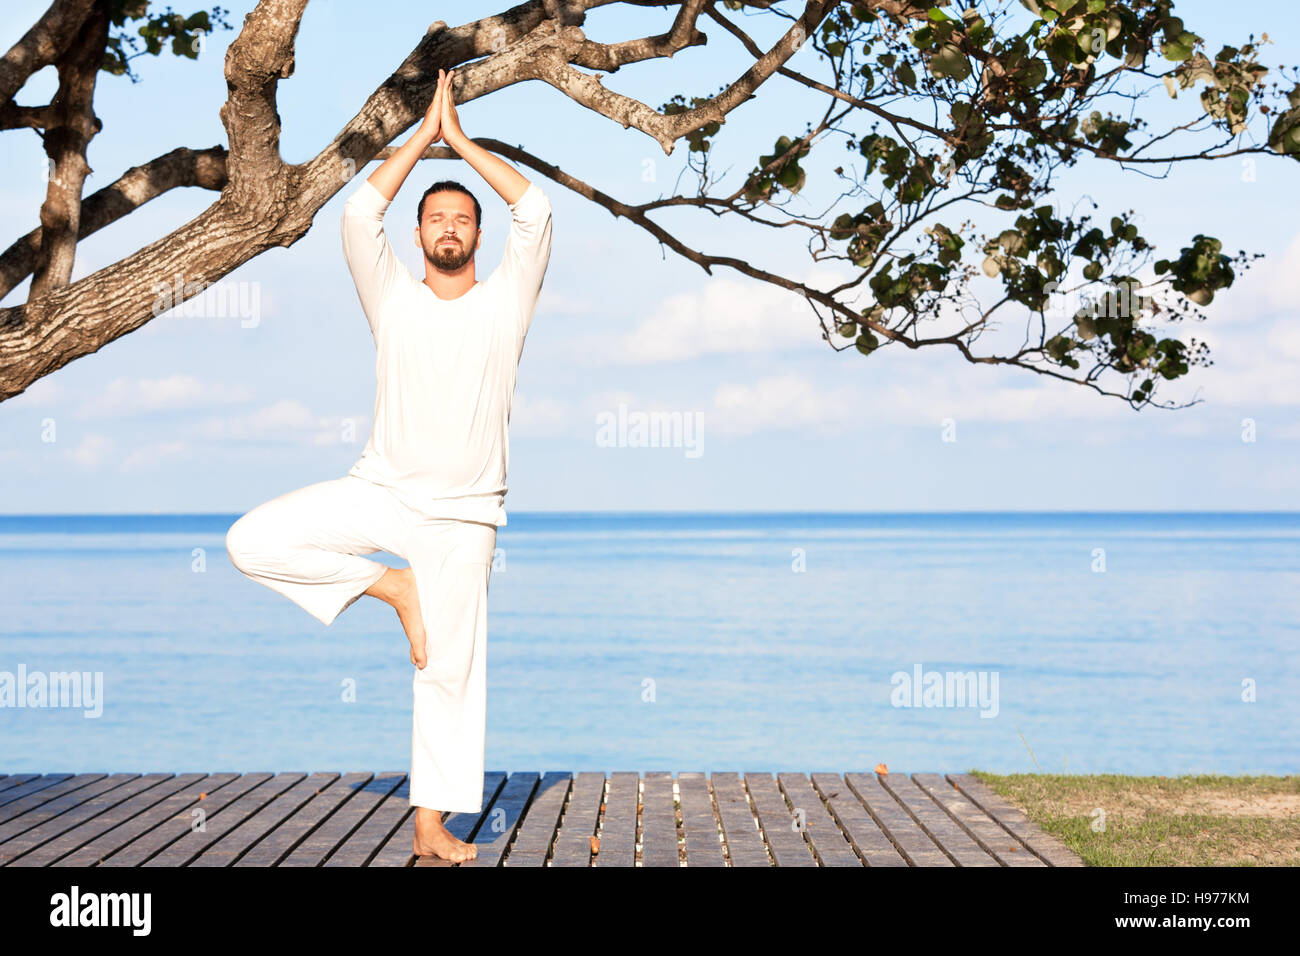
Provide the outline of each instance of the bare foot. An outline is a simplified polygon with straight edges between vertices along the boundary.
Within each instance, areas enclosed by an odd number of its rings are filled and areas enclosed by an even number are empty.
[[[426,648],[426,633],[423,625],[416,582],[413,571],[409,567],[401,569],[391,568],[364,593],[377,597],[394,607],[410,643],[410,660],[418,668],[422,669],[427,665]]]
[[[413,849],[416,856],[431,856],[458,863],[477,858],[477,849],[475,845],[463,842],[450,834],[441,821],[441,812],[429,808],[416,807]]]

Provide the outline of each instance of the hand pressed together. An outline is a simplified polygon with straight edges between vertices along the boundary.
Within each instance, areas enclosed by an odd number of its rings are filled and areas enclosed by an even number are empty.
[[[434,96],[427,110],[421,126],[430,138],[431,143],[443,142],[454,148],[457,142],[463,141],[465,135],[460,125],[454,102],[452,88],[455,72],[439,69],[439,78]]]

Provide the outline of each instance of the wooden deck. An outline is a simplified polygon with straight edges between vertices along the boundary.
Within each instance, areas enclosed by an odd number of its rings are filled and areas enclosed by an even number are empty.
[[[478,858],[461,866],[707,866],[1007,866],[1012,867],[1083,866],[1081,859],[969,774],[753,773],[579,772],[487,773],[482,814],[450,814],[444,821],[453,835],[478,845]],[[0,866],[209,867],[354,867],[453,866],[441,860],[412,856],[413,818],[403,772],[287,773],[0,774]]]

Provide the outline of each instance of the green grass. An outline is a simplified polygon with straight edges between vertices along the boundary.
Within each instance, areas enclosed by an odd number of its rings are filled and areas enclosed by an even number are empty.
[[[1046,832],[1053,834],[1091,866],[1300,865],[1300,777],[1203,775],[1175,777],[1144,777],[1117,775],[994,774],[971,769],[971,774],[1023,811]]]

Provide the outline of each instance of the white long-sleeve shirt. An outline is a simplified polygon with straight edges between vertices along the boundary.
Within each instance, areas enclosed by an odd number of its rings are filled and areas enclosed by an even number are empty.
[[[376,344],[377,387],[372,431],[361,457],[348,473],[391,488],[404,503],[430,517],[470,520],[504,526],[507,522],[504,504],[509,455],[508,426],[517,369],[549,260],[551,240],[551,207],[547,195],[533,182],[511,209],[512,219],[502,262],[488,277],[454,300],[442,300],[401,262],[384,232],[382,220],[390,202],[366,179],[344,205],[341,221],[343,251]]]

